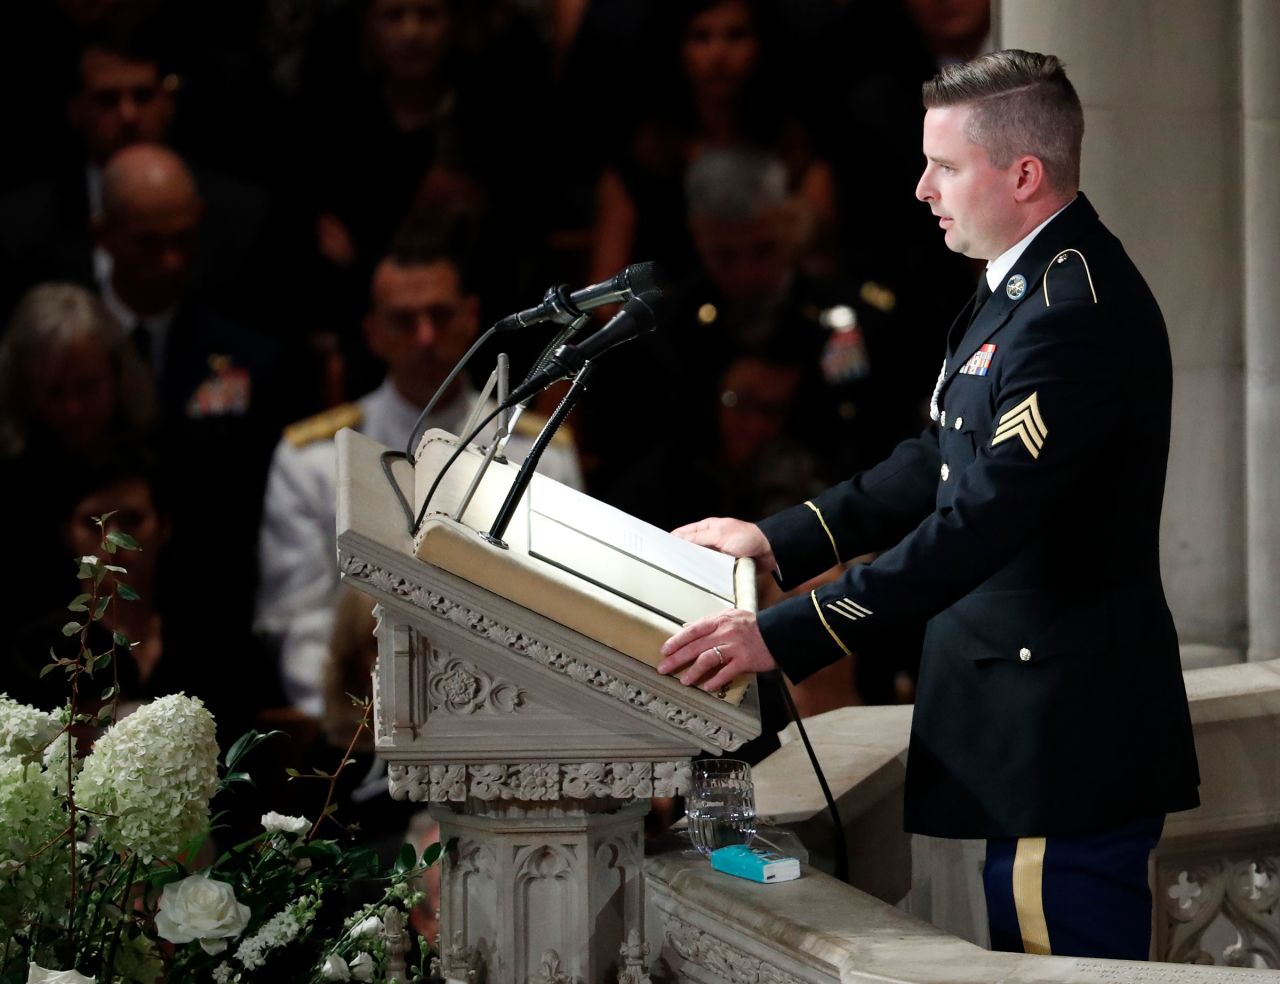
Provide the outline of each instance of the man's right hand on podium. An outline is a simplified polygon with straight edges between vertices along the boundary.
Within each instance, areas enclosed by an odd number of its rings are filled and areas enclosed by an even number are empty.
[[[711,517],[675,529],[671,532],[679,538],[705,546],[737,558],[749,557],[754,560],[758,573],[771,573],[777,565],[769,542],[756,524],[731,518]]]

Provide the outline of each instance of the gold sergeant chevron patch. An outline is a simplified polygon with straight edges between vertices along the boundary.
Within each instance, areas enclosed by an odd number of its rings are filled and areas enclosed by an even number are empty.
[[[992,440],[992,448],[1015,437],[1020,439],[1033,458],[1038,458],[1047,436],[1047,429],[1039,411],[1037,393],[1032,394],[1002,416],[999,421]]]

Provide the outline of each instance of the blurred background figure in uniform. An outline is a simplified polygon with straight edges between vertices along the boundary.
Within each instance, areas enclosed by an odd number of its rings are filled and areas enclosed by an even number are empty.
[[[387,255],[375,268],[363,328],[371,351],[387,366],[381,385],[354,403],[343,404],[289,427],[275,451],[267,487],[260,541],[262,581],[257,604],[257,626],[276,646],[286,695],[294,706],[316,717],[322,710],[323,670],[329,649],[339,585],[336,563],[336,455],[333,437],[342,427],[352,427],[392,449],[405,449],[418,416],[477,335],[480,300],[471,277],[463,232],[446,224],[444,228],[414,217],[400,230]],[[441,398],[425,426],[458,433],[479,397],[463,373]],[[568,437],[558,437],[541,461],[540,472],[574,487],[581,487],[581,474]],[[520,461],[531,445],[534,423],[527,414],[506,449],[510,460]]]
[[[723,461],[725,395],[738,389],[723,382],[728,368],[748,356],[757,362],[741,364],[737,373],[755,378],[757,390],[768,373],[798,376],[793,384],[769,387],[784,400],[765,399],[780,408],[781,436],[802,455],[787,457],[799,469],[793,489],[800,495],[814,476],[828,481],[878,456],[923,425],[934,372],[917,364],[892,293],[878,283],[808,275],[800,264],[803,223],[789,188],[785,164],[776,156],[748,149],[707,150],[690,168],[686,181],[689,232],[701,270],[673,289],[673,315],[654,333],[632,344],[624,363],[603,361],[580,426],[598,465],[594,485],[604,497],[668,529],[708,513],[694,508],[688,513],[666,493],[647,500],[637,489],[651,489],[653,482],[636,483],[651,454],[679,453],[711,463]],[[743,487],[737,503],[748,506],[755,493]],[[759,401],[746,399],[742,410]]]

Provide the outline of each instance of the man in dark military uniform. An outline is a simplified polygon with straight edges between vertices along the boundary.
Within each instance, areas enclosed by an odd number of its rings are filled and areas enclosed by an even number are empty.
[[[1176,636],[1159,577],[1158,532],[1170,433],[1171,361],[1163,318],[1144,280],[1077,187],[1083,116],[1074,90],[1054,57],[1006,50],[946,69],[925,88],[924,171],[915,193],[939,219],[949,248],[989,262],[978,294],[953,325],[933,401],[937,427],[898,446],[885,462],[757,526],[728,519],[709,519],[680,531],[687,539],[752,558],[788,586],[831,564],[875,549],[884,551],[873,563],[851,568],[839,580],[755,614],[734,611],[690,624],[665,644],[661,670],[713,691],[740,673],[780,667],[797,680],[903,619],[929,617],[909,757],[904,822],[913,833],[989,840],[984,874],[993,947],[1028,952],[1146,959],[1151,925],[1145,863],[1167,813],[1197,806],[1197,767]]]

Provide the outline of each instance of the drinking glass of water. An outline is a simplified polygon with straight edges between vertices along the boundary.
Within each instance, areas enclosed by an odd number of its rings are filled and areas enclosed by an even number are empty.
[[[756,833],[756,812],[750,766],[743,761],[728,759],[696,760],[692,765],[691,785],[687,798],[687,814],[689,835],[695,847],[706,856],[718,848],[733,845],[749,845]]]

